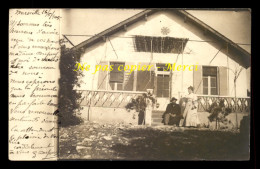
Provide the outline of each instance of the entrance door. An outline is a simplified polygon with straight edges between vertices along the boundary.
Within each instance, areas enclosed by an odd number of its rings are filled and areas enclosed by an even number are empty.
[[[157,97],[164,98],[169,98],[170,96],[170,75],[168,74],[158,74],[157,77]]]

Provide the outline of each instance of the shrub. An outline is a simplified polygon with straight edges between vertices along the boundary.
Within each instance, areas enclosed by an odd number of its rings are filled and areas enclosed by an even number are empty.
[[[227,121],[226,116],[230,114],[231,113],[231,109],[230,108],[226,108],[224,104],[224,100],[223,99],[221,100],[220,101],[218,105],[217,102],[214,102],[210,107],[208,110],[208,111],[210,114],[208,117],[209,121],[211,122],[216,121],[216,127],[214,128],[219,129],[220,127],[220,123],[226,124],[228,123],[228,119]]]
[[[59,90],[58,96],[59,124],[62,126],[66,126],[75,125],[81,123],[82,121],[80,118],[75,115],[75,111],[81,106],[77,103],[77,100],[82,96],[74,90],[73,89],[75,85],[79,87],[78,80],[78,76],[82,75],[82,72],[78,71],[73,71],[77,62],[78,62],[80,58],[81,52],[80,50],[74,51],[72,52],[67,49],[66,48],[64,44],[61,48],[60,64],[59,65],[60,69]]]

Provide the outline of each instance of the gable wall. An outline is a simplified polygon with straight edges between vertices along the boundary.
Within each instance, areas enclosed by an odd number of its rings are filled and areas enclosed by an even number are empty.
[[[111,44],[108,39],[106,42],[99,42],[92,46],[86,49],[85,53],[81,56],[81,63],[86,63],[91,65],[91,70],[87,72],[84,70],[85,77],[81,79],[83,83],[82,84],[81,89],[92,90],[97,90],[98,81],[97,81],[99,72],[93,74],[96,65],[104,61],[121,61],[133,64],[144,63],[149,64],[151,56],[151,53],[141,52],[135,52],[133,40],[132,38],[119,38],[122,37],[129,37],[134,35],[151,36],[163,36],[161,32],[161,27],[167,27],[171,30],[167,36],[171,37],[186,38],[193,40],[203,41],[214,40],[211,37],[204,35],[202,31],[189,24],[189,22],[185,23],[183,19],[176,15],[169,12],[158,12],[148,17],[147,22],[144,19],[128,27],[126,32],[122,30],[112,36],[121,36],[119,37],[110,37]],[[182,58],[182,54],[179,55],[177,60],[177,54],[169,54],[153,53],[153,60],[150,64],[158,63],[176,63],[176,65],[182,64],[187,65],[192,65],[196,64],[201,65],[208,65],[211,60],[216,54],[221,47],[219,43],[200,42],[188,41],[183,56],[183,61]],[[178,97],[180,92],[187,92],[187,87],[193,84],[193,71],[173,71],[172,87],[172,96]],[[239,88],[237,91],[237,95],[241,97],[246,97],[247,82],[246,84],[247,77],[246,74],[246,70],[243,70],[237,81]],[[219,52],[215,59],[210,65],[213,66],[227,66],[227,56],[225,53],[225,48],[223,51]],[[228,95],[234,96],[233,81],[234,75],[230,69],[228,83],[229,87]],[[233,59],[228,59],[229,66],[233,71],[236,67],[236,63]],[[183,89],[181,85],[182,74],[183,72]],[[116,51],[116,55],[112,47],[111,43]]]

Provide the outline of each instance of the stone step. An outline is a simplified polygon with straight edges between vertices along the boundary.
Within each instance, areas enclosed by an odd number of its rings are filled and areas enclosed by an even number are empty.
[[[152,114],[164,114],[164,112],[154,112],[156,113],[152,112]]]
[[[164,118],[152,118],[152,122],[160,122],[161,123],[163,119]]]
[[[162,115],[164,114],[152,114],[152,118],[162,118]]]
[[[153,110],[152,113],[153,114],[162,114],[166,111]]]
[[[163,112],[152,112],[152,115],[163,115],[165,113]]]
[[[162,123],[156,122],[152,122],[151,126],[164,126],[164,124]]]
[[[155,126],[164,126],[164,124],[162,122],[163,119],[162,116],[163,115],[165,111],[161,110],[153,110],[152,113],[152,124],[150,125]]]
[[[165,111],[152,111],[152,117],[162,117],[162,115],[163,115]]]

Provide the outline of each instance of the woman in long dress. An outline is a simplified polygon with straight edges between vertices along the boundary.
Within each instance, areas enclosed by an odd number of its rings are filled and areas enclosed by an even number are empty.
[[[197,127],[200,123],[198,116],[197,109],[198,105],[197,100],[197,95],[193,93],[194,89],[191,85],[188,89],[188,92],[189,94],[185,96],[185,98],[186,102],[184,102],[185,106],[183,115],[184,119],[183,126],[188,127]]]

